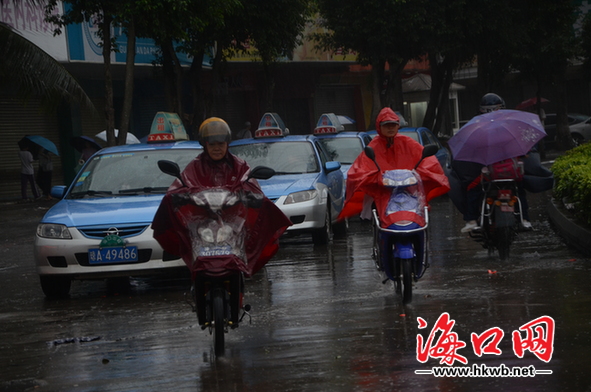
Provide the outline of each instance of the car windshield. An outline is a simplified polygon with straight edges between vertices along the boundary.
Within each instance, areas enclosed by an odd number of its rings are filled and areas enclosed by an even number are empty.
[[[168,149],[162,150],[137,151],[109,154],[96,155],[79,174],[75,184],[66,198],[84,198],[95,197],[128,196],[153,193],[164,194],[175,178],[162,172],[156,163],[160,160],[170,160],[176,162],[182,171],[191,160],[201,153],[200,149]]]
[[[258,166],[266,166],[274,169],[277,174],[290,174],[313,173],[319,171],[319,166],[316,154],[311,143],[304,141],[300,142],[295,141],[291,142],[256,143],[231,146],[230,149],[232,153],[245,160],[251,168]]]
[[[338,161],[342,164],[352,164],[360,153],[364,150],[360,139],[356,137],[342,137],[340,138],[320,138],[319,142],[329,154],[329,160],[334,161]]]
[[[411,132],[405,132],[401,131],[400,134],[411,137],[412,138],[416,141],[420,143],[419,136],[418,138],[418,133],[413,131]]]

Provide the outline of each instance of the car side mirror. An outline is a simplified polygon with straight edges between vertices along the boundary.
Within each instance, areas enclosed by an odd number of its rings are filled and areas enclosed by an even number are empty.
[[[326,162],[325,167],[326,171],[329,173],[340,169],[341,167],[341,166],[340,162],[336,161],[328,161],[330,162]]]
[[[50,195],[54,198],[58,199],[62,199],[66,193],[67,187],[63,185],[59,185],[57,186],[53,186],[50,191]]]

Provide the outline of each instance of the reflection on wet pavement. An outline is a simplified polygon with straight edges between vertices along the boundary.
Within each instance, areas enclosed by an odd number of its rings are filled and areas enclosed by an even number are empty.
[[[586,355],[591,346],[591,290],[589,286],[589,261],[563,245],[546,221],[544,209],[545,195],[534,195],[529,199],[535,231],[518,235],[509,260],[503,262],[458,231],[464,224],[447,197],[433,202],[431,216],[430,267],[414,288],[413,302],[404,308],[389,282],[384,285],[371,257],[371,228],[367,222],[351,221],[349,235],[324,247],[313,247],[307,236],[282,240],[280,251],[264,270],[246,281],[245,302],[252,304],[252,322],[226,334],[226,357],[215,358],[210,334],[200,329],[183,296],[190,286],[186,277],[171,279],[134,278],[128,293],[108,293],[104,282],[74,282],[70,300],[44,301],[27,248],[23,261],[12,260],[1,270],[9,290],[1,294],[0,337],[3,365],[0,369],[0,390],[71,391],[173,391],[392,391],[396,390],[459,391],[587,390],[591,384]],[[446,311],[455,322],[453,330],[467,346],[457,351],[472,365],[534,367],[540,370],[551,370],[553,374],[519,378],[437,377],[414,372],[439,366],[439,359],[430,358],[425,364],[417,361],[417,333],[427,337],[440,315]],[[511,333],[523,325],[543,315],[553,317],[556,328],[552,360],[546,364],[529,351],[520,359],[513,351]],[[505,333],[498,346],[502,353],[477,356],[471,348],[470,333],[480,334],[496,326]],[[424,319],[428,327],[419,330],[417,318]],[[68,344],[53,344],[61,339]],[[83,337],[101,337],[88,341]]]

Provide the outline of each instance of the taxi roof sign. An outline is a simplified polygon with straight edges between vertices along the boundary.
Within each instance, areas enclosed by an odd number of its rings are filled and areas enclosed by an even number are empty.
[[[149,143],[153,143],[172,142],[182,140],[189,140],[188,135],[180,118],[177,113],[163,112],[157,112],[153,120],[150,132],[147,141]]]
[[[314,135],[325,134],[331,134],[338,133],[344,130],[344,125],[342,125],[337,116],[333,113],[326,113],[321,115],[316,126],[314,130]]]
[[[258,129],[255,131],[254,136],[255,138],[268,137],[280,137],[289,134],[289,130],[286,128],[284,123],[280,116],[276,113],[265,113],[261,119],[259,123]]]

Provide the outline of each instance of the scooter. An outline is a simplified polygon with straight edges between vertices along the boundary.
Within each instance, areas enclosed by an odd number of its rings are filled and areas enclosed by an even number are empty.
[[[506,260],[509,256],[511,244],[516,237],[523,219],[521,202],[518,191],[518,182],[522,180],[524,171],[522,163],[511,159],[498,164],[482,167],[481,182],[483,193],[479,223],[479,227],[470,232],[470,236],[482,245],[492,255],[496,249],[501,260]]]
[[[237,194],[221,188],[209,188],[196,193],[186,193],[174,194],[173,201],[177,209],[185,208],[184,212],[177,214],[183,218],[183,223],[189,230],[192,244],[194,263],[204,265],[193,277],[190,303],[197,317],[202,330],[206,329],[213,335],[215,355],[223,355],[225,348],[225,334],[230,329],[237,328],[246,315],[250,319],[250,305],[243,304],[244,286],[244,275],[242,271],[229,267],[225,260],[236,258],[246,260],[245,240],[246,236],[245,222],[249,207],[258,207],[262,202],[262,195],[251,195]],[[180,170],[176,163],[169,161],[158,161],[160,171],[178,178],[182,182]],[[247,179],[268,179],[275,174],[273,169],[261,166],[253,169]]]
[[[402,296],[402,304],[409,304],[412,300],[412,284],[420,279],[429,265],[427,246],[428,242],[427,231],[429,221],[428,208],[420,175],[414,170],[400,169],[385,171],[382,175],[382,185],[391,191],[389,201],[387,206],[386,215],[397,214],[402,218],[387,227],[383,227],[377,209],[372,210],[373,216],[374,246],[373,254],[377,269],[384,272],[387,278],[383,280],[384,284],[390,280],[394,282],[396,293]],[[416,165],[416,169],[424,158],[434,155],[437,151],[437,145],[428,145],[424,147],[421,159]],[[375,159],[375,153],[371,147],[365,147],[365,154],[375,163],[377,168],[381,171]]]

